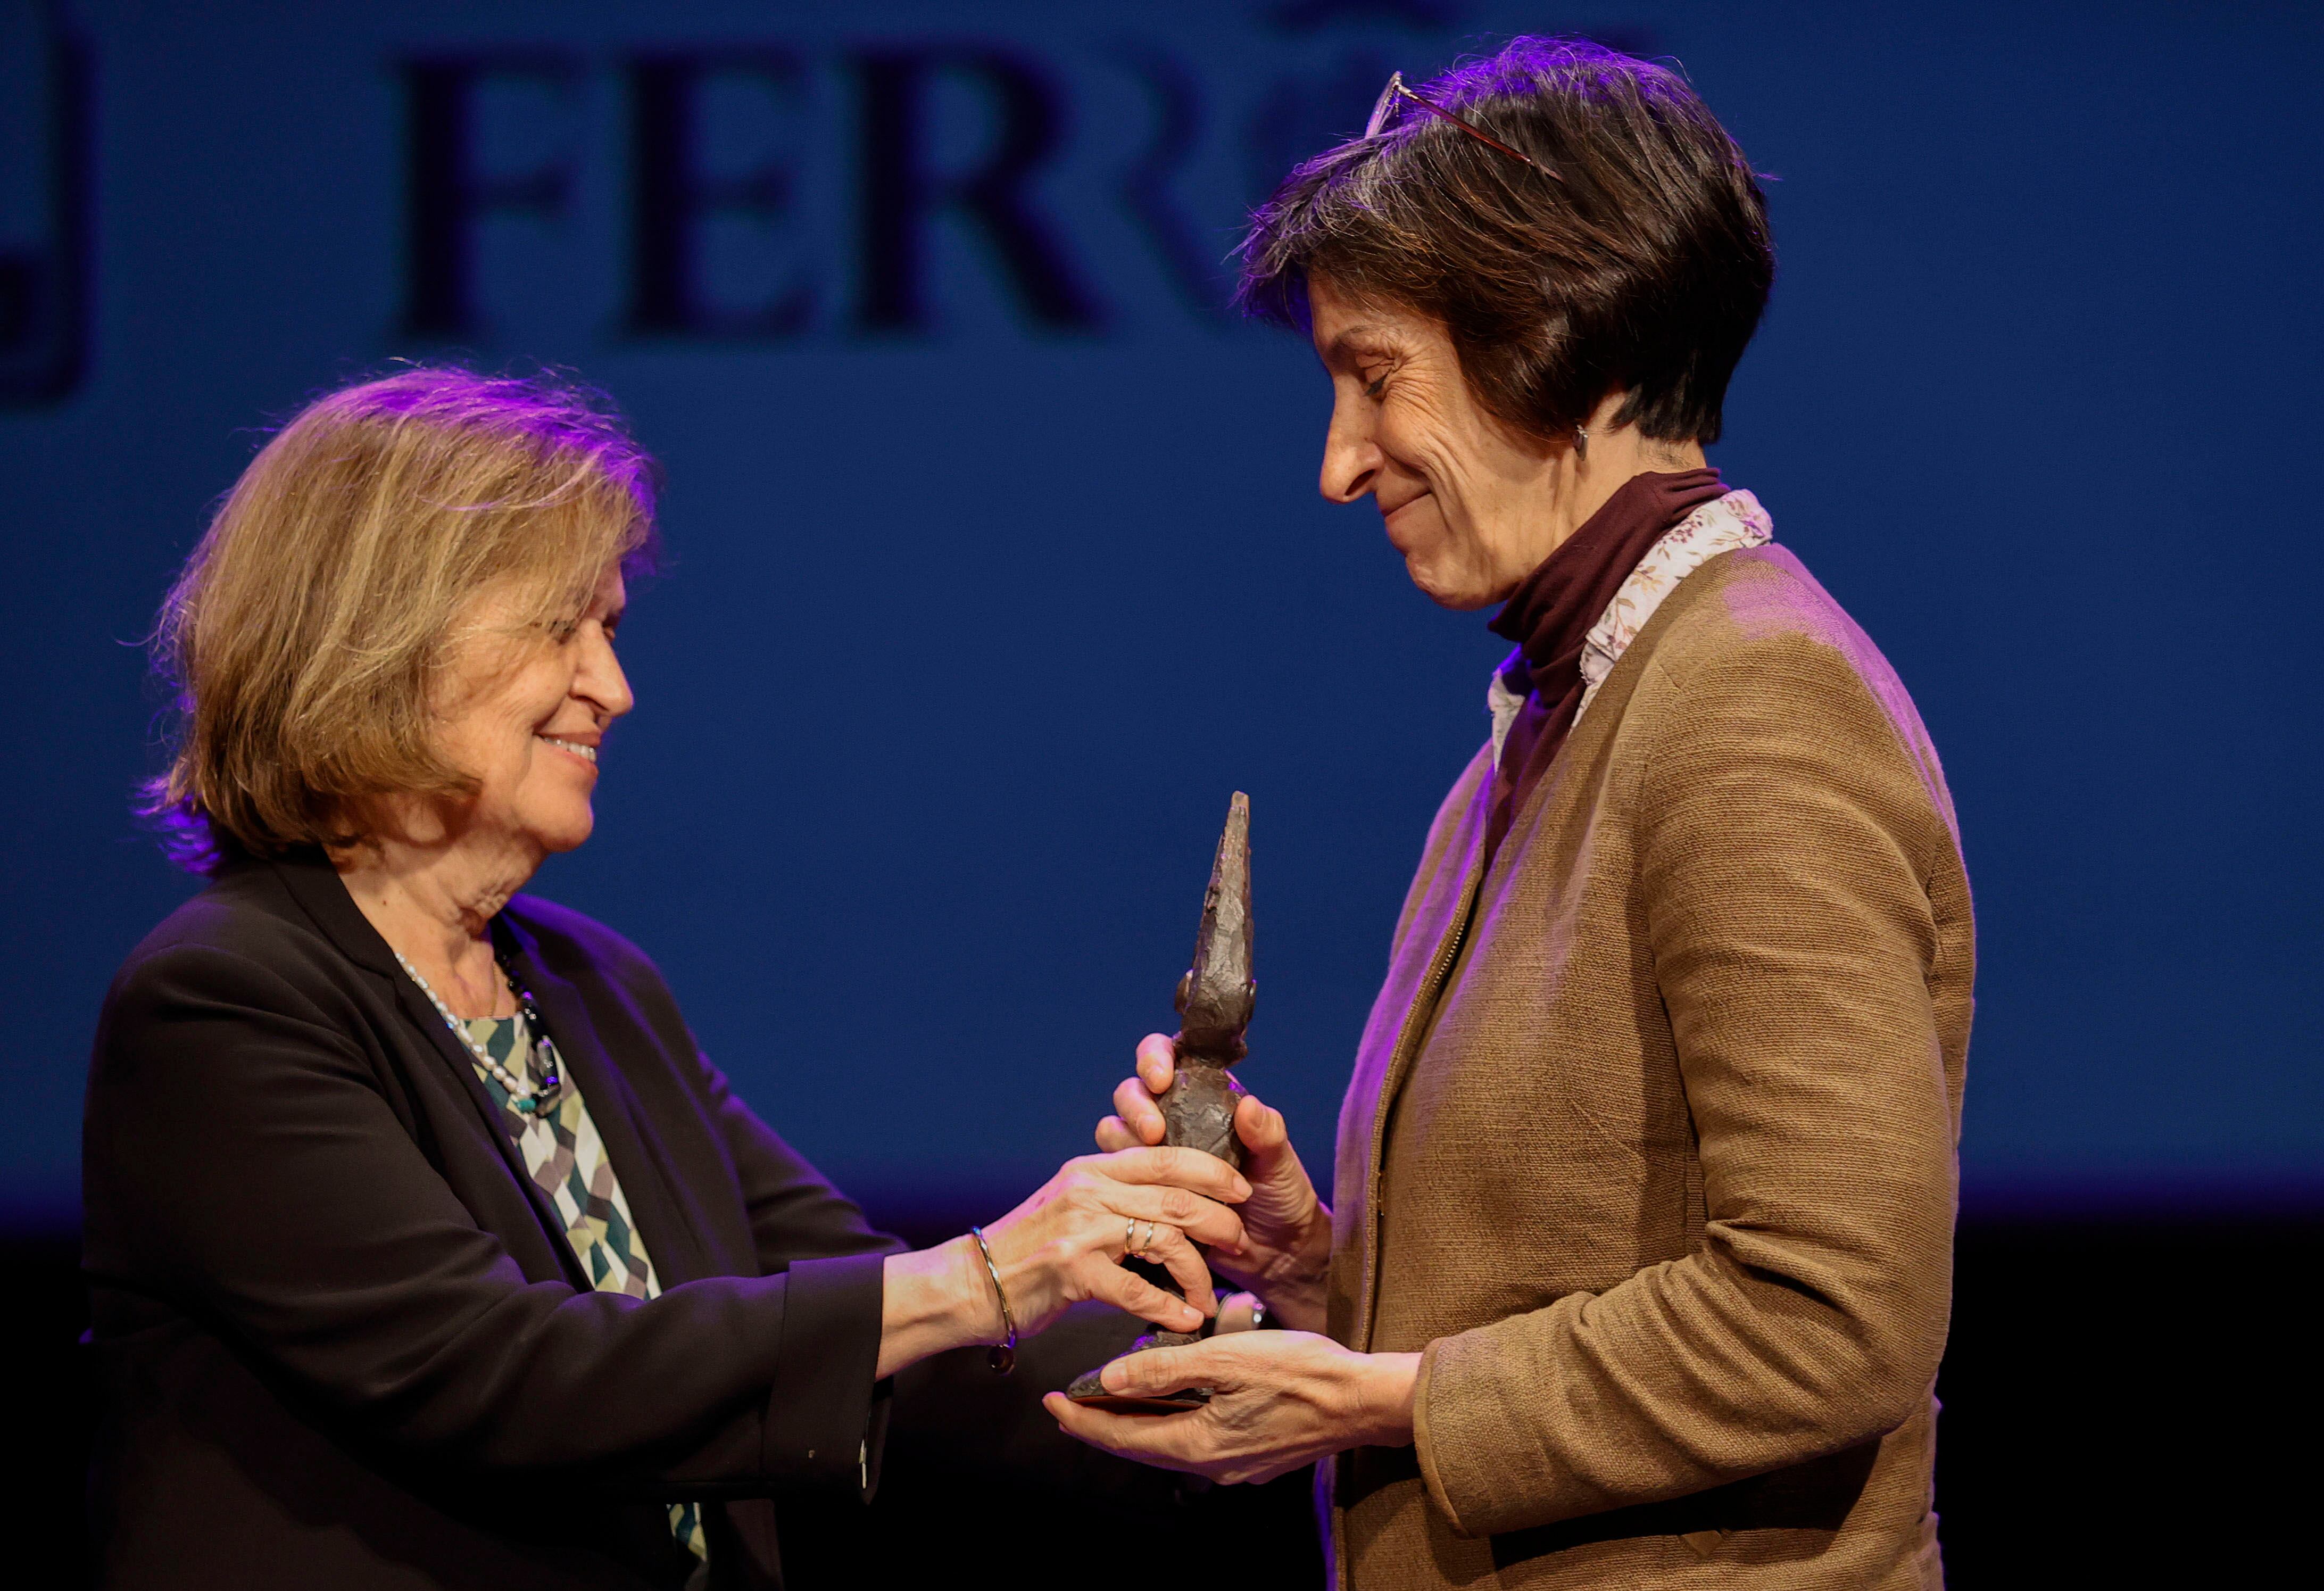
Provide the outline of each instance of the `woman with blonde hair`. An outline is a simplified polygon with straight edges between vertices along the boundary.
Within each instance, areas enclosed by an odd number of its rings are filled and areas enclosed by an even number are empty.
[[[750,1111],[698,1050],[658,971],[632,944],[580,914],[519,893],[545,857],[586,841],[608,726],[633,705],[615,650],[628,580],[654,553],[652,464],[600,402],[559,384],[416,368],[322,398],[272,439],[229,495],[167,602],[160,638],[183,709],[176,758],[152,794],[176,852],[211,881],[132,952],[106,999],[89,1079],[85,1145],[86,1264],[106,1410],[92,1489],[104,1585],[770,1586],[781,1583],[773,1498],[862,1500],[875,1483],[897,1372],[960,1345],[991,1344],[994,1368],[1076,1300],[1100,1300],[1180,1329],[1216,1307],[1194,1242],[1235,1244],[1243,1182],[1208,1157],[1140,1148],[1075,1161],[1003,1219],[929,1250],[904,1253]],[[1200,1310],[1117,1263],[1130,1251],[1164,1263]]]

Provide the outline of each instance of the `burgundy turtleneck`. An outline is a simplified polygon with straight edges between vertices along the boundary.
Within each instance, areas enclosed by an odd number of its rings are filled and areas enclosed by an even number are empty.
[[[1727,492],[1715,467],[1674,473],[1643,473],[1629,480],[1519,585],[1489,627],[1518,645],[1500,669],[1505,687],[1527,698],[1507,734],[1494,778],[1483,864],[1489,868],[1517,810],[1549,766],[1574,721],[1585,687],[1580,669],[1586,637],[1638,562],[1660,538],[1697,506]]]

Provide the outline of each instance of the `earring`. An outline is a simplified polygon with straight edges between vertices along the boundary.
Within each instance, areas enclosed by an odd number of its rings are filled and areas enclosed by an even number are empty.
[[[1574,430],[1574,447],[1578,457],[1586,458],[1588,435],[1586,428],[1577,425]]]

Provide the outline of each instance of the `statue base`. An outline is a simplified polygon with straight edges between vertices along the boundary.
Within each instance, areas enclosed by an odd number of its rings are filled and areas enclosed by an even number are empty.
[[[1116,1394],[1106,1390],[1102,1383],[1102,1367],[1083,1373],[1067,1387],[1065,1396],[1078,1404],[1120,1413],[1164,1414],[1183,1412],[1204,1407],[1211,1400],[1212,1392],[1206,1388],[1189,1388],[1157,1396]],[[1163,1331],[1147,1334],[1135,1341],[1123,1357],[1152,1348],[1189,1345],[1202,1339],[1195,1334]]]

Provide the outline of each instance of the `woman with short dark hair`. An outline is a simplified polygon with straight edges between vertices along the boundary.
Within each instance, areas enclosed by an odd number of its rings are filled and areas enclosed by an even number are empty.
[[[1419,588],[1455,609],[1500,605],[1491,628],[1516,644],[1488,686],[1492,732],[1440,809],[1406,900],[1339,1123],[1335,1208],[1322,1205],[1275,1112],[1246,1098],[1236,1121],[1250,1155],[1246,1248],[1216,1263],[1286,1327],[1133,1355],[1105,1370],[1116,1393],[1212,1388],[1199,1412],[1136,1418],[1049,1399],[1067,1429],[1111,1450],[1231,1481],[1261,1479],[1322,1457],[1340,1583],[1349,1586],[1934,1586],[1942,1578],[1930,1505],[1936,1374],[1948,1321],[1957,1138],[1973,974],[1973,921],[1952,809],[1932,746],[1886,660],[1702,455],[1773,278],[1763,201],[1744,156],[1676,74],[1584,42],[1525,40],[1414,91],[1392,78],[1367,134],[1300,167],[1259,214],[1245,251],[1245,302],[1310,334],[1335,392],[1320,484],[1334,502],[1371,496]],[[1159,1142],[1170,1041],[1149,1038],[1098,1135],[1104,1147]]]
[[[861,1504],[876,1482],[897,1373],[962,1345],[992,1343],[995,1369],[1078,1300],[1102,1300],[1183,1329],[1216,1308],[1194,1237],[1234,1243],[1242,1181],[1209,1156],[1147,1149],[1076,1161],[1003,1219],[928,1250],[904,1253],[756,1116],[700,1052],[658,969],[622,938],[576,912],[519,893],[545,857],[586,841],[608,727],[633,705],[614,647],[632,576],[654,546],[651,462],[592,395],[558,384],[419,368],[326,396],[272,439],[226,498],[164,609],[161,658],[180,689],[181,735],[152,804],[209,884],[134,948],[106,995],[90,1071],[84,1143],[85,1258],[105,1411],[92,1489],[104,1586],[771,1587],[782,1583],[774,1498]],[[1174,1298],[1116,1263],[1130,1251],[1166,1263],[1185,1293]],[[1066,1344],[1052,1385],[1089,1362]]]

